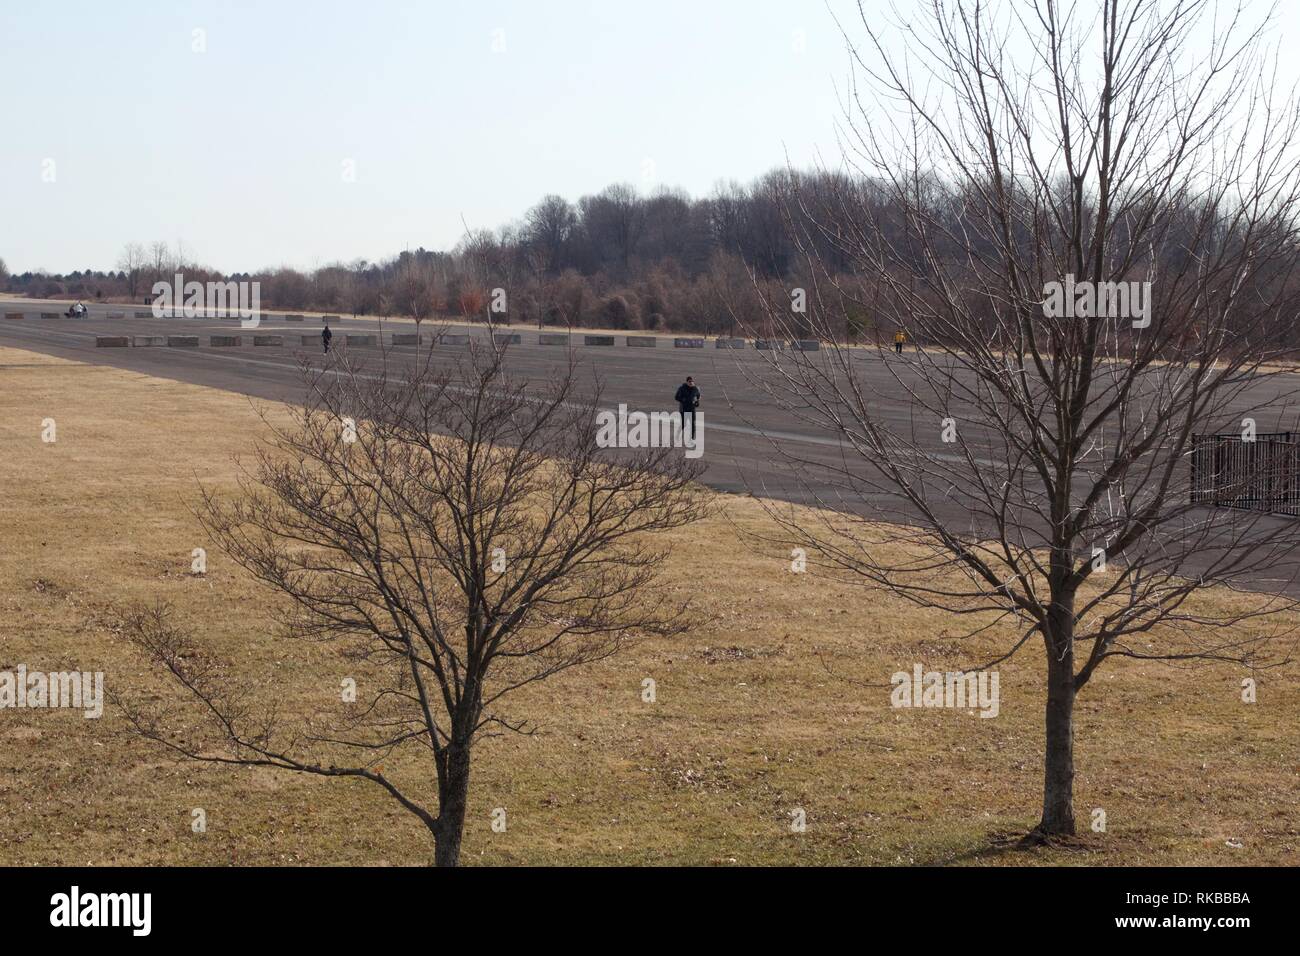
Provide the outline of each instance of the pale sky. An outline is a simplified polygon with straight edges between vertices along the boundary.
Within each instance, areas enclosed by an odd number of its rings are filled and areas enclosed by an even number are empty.
[[[516,219],[547,192],[575,200],[617,181],[647,191],[666,185],[704,196],[721,180],[746,181],[777,166],[839,163],[835,130],[849,61],[831,9],[851,26],[856,15],[852,1],[772,0],[503,0],[411,2],[76,0],[54,4],[0,0],[0,255],[12,271],[113,268],[126,241],[183,241],[187,259],[228,271],[389,257],[405,248],[450,249],[468,226],[494,228]],[[1300,37],[1300,1],[1281,7],[1277,32]],[[898,0],[904,16],[916,5]]]
[[[665,185],[707,194],[719,180],[747,180],[787,161],[810,166],[820,149],[834,159],[838,85],[848,68],[841,38],[822,0],[710,0],[490,2],[161,2],[157,0],[38,3],[4,1],[0,6],[0,254],[12,270],[110,268],[125,241],[184,240],[187,257],[226,270],[383,258],[408,247],[451,248],[469,226],[496,228],[552,191],[572,200],[621,180],[646,190]],[[356,181],[344,182],[345,161],[351,161]],[[194,52],[197,29],[207,52]],[[54,182],[42,180],[52,159]]]

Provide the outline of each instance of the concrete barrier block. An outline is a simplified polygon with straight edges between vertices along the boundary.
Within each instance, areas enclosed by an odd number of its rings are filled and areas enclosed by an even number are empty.
[[[111,320],[121,320],[125,319],[125,312],[111,312],[107,314],[107,318]]]
[[[744,338],[728,338],[720,337],[715,340],[715,347],[719,349],[744,349],[747,343]]]
[[[584,346],[614,346],[616,337],[611,335],[584,335]]]
[[[6,312],[3,317],[7,320],[23,320],[24,314],[20,312]]]
[[[167,343],[167,336],[157,336],[143,335],[141,336],[134,336],[132,342],[133,347],[164,347]]]
[[[640,336],[628,335],[625,340],[628,347],[648,347],[652,348],[657,347],[657,338],[654,336]]]
[[[42,319],[56,319],[60,317],[60,313],[54,312],[40,312],[38,316]]]
[[[260,346],[282,346],[284,342],[283,336],[277,335],[253,335],[253,344],[255,347]]]
[[[377,345],[377,336],[373,334],[347,334],[345,337],[345,343],[350,346],[367,347],[373,347]]]
[[[131,341],[130,336],[96,336],[96,347],[128,347]]]
[[[673,340],[674,348],[704,348],[706,339],[702,338],[678,337]]]
[[[322,315],[322,322],[327,324],[330,323],[339,323],[341,320],[339,315],[330,314],[330,315]]]
[[[471,336],[468,334],[455,334],[445,333],[438,337],[438,344],[449,346],[466,346],[470,344]]]
[[[323,348],[323,343],[319,334],[315,335],[301,335],[301,345],[306,346],[312,345]]]
[[[166,343],[168,347],[196,347],[200,344],[198,335],[178,335],[176,336],[167,336]]]
[[[765,350],[780,351],[785,349],[785,343],[779,340],[764,340],[760,339],[754,341],[754,347],[759,350]]]
[[[793,349],[799,351],[820,351],[820,342],[817,340],[796,340],[791,343]]]
[[[284,316],[284,321],[289,322],[304,322],[304,316],[300,314],[289,314]]]
[[[538,339],[539,345],[548,346],[566,346],[570,344],[570,336],[566,333],[539,333]]]
[[[498,345],[504,345],[519,344],[521,341],[521,335],[516,333],[494,333],[492,337],[494,343]]]
[[[238,347],[242,345],[242,337],[237,335],[210,335],[208,344],[212,347]]]
[[[418,345],[422,343],[423,337],[417,333],[393,333],[391,337],[391,344],[395,346],[402,345]]]
[[[138,311],[137,309],[134,313],[134,319],[143,319],[154,318],[154,315],[152,311]]]

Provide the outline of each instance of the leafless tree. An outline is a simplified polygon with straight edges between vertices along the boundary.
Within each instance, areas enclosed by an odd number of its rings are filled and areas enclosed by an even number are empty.
[[[150,246],[149,253],[152,266],[153,278],[155,282],[171,279],[169,273],[174,262],[172,254],[167,243],[163,241],[154,241]]]
[[[449,367],[435,368],[429,356],[413,367],[362,370],[342,354],[335,373],[310,373],[309,396],[288,427],[275,427],[231,501],[204,490],[199,515],[224,552],[283,599],[284,639],[324,644],[358,673],[357,702],[339,714],[299,725],[253,703],[230,670],[203,651],[164,606],[135,610],[126,629],[204,720],[194,721],[131,701],[119,701],[134,732],[191,760],[276,767],[309,774],[371,780],[422,821],[434,838],[437,865],[455,865],[459,858],[474,743],[487,734],[529,729],[502,709],[513,691],[611,654],[638,635],[675,635],[685,629],[686,605],[654,589],[663,556],[649,541],[655,532],[693,522],[706,506],[692,488],[699,466],[671,447],[611,454],[597,445],[597,393],[578,394],[574,365],[529,398],[489,348]],[[409,782],[392,770],[392,754],[408,750],[428,760],[428,773]]]
[[[129,242],[124,246],[118,261],[118,268],[125,278],[128,296],[134,301],[137,296],[141,279],[147,264],[147,256],[144,246],[137,242]]]
[[[526,213],[525,230],[526,252],[538,273],[547,276],[557,276],[563,268],[566,251],[578,223],[577,216],[571,204],[560,195],[548,195]]]
[[[463,237],[454,250],[462,276],[480,288],[487,288],[495,275],[499,274],[501,261],[505,255],[497,238],[490,230],[480,229],[475,230],[467,227]]]
[[[580,220],[588,240],[595,245],[599,253],[615,259],[626,275],[645,228],[646,207],[632,185],[615,183],[596,195],[583,197],[579,203]]]
[[[395,282],[393,290],[393,305],[403,314],[413,319],[418,333],[424,320],[434,315],[437,309],[437,285],[432,267],[427,264],[418,262],[408,262],[402,269]]]
[[[1007,4],[933,0],[886,42],[878,15],[860,7],[861,29],[844,30],[855,66],[847,97],[846,156],[855,172],[819,205],[802,202],[788,212],[810,282],[806,315],[792,314],[793,291],[766,300],[769,318],[790,330],[808,323],[832,344],[821,352],[773,354],[758,378],[790,415],[838,435],[845,455],[833,465],[785,452],[812,496],[834,512],[815,526],[779,508],[785,537],[818,549],[831,572],[979,622],[972,633],[1009,620],[1016,635],[1003,652],[971,661],[989,668],[1040,639],[1046,661],[1045,758],[1042,814],[1027,843],[1073,834],[1074,705],[1100,666],[1113,658],[1267,666],[1290,651],[1272,614],[1293,607],[1295,566],[1287,558],[1300,540],[1294,520],[1191,503],[1189,458],[1199,433],[1278,426],[1296,391],[1276,330],[1294,320],[1298,189],[1295,104],[1275,96],[1264,58],[1268,27],[1204,0]],[[832,341],[865,314],[881,333],[874,353]],[[1257,591],[1227,612],[1198,600],[1199,589],[1216,584]],[[1108,290],[1112,308],[1087,314],[1085,288]],[[1073,280],[1073,317],[1053,314],[1055,296]],[[820,259],[826,247],[853,267],[851,280]],[[1150,282],[1149,326],[1139,312],[1141,287],[1105,285]],[[909,339],[903,356],[892,354],[897,329]]]

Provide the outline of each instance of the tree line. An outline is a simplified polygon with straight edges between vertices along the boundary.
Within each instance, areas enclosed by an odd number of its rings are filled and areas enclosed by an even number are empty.
[[[186,256],[183,245],[127,242],[113,268],[53,273],[42,270],[0,276],[0,288],[29,297],[143,301],[153,283],[183,271],[187,280],[260,281],[262,305],[272,309],[343,312],[358,315],[485,317],[495,289],[504,289],[507,308],[492,320],[545,325],[707,331],[735,328],[738,310],[754,318],[760,314],[751,279],[780,280],[790,276],[792,242],[782,214],[782,195],[794,174],[777,170],[748,185],[720,185],[709,198],[693,199],[681,190],[661,190],[647,196],[622,183],[573,201],[548,194],[517,221],[493,230],[472,230],[450,251],[408,250],[381,261],[336,262],[311,271],[282,267],[226,274]]]
[[[746,184],[722,184],[704,199],[666,188],[644,196],[628,184],[616,184],[572,202],[558,195],[545,196],[518,220],[494,230],[471,230],[450,251],[407,250],[382,261],[337,262],[309,271],[283,267],[225,274],[189,258],[182,243],[125,244],[114,269],[10,274],[0,267],[0,288],[29,297],[143,302],[154,282],[182,272],[189,281],[258,281],[264,309],[410,317],[418,321],[443,317],[530,325],[723,334],[828,333],[846,341],[892,337],[897,323],[881,302],[881,275],[906,276],[953,268],[971,280],[1002,249],[1032,246],[1036,231],[1027,224],[1005,238],[971,237],[967,225],[988,212],[988,184],[954,182],[920,171],[905,204],[886,175],[781,168]],[[1207,212],[1190,196],[1163,197],[1145,214],[1167,224],[1165,244],[1130,263],[1134,279],[1184,271]],[[1078,227],[1086,230],[1099,214],[1095,195],[1079,195]],[[1288,319],[1268,330],[1278,344],[1300,344],[1300,337]],[[880,261],[863,268],[862,240],[868,232],[878,237]],[[1001,187],[1028,204],[1038,184],[1011,179]],[[1240,241],[1230,221],[1209,209],[1223,244]],[[922,244],[911,234],[919,211],[934,225]],[[986,303],[970,302],[990,328],[1000,320]],[[1048,189],[1064,197],[1075,188],[1064,179]],[[1278,273],[1253,280],[1292,284],[1291,276]],[[802,312],[799,299],[814,301],[823,314]],[[789,314],[775,324],[773,310]]]

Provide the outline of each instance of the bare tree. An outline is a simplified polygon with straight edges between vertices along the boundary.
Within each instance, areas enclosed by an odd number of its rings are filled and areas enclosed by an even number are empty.
[[[599,259],[612,258],[626,275],[645,228],[645,207],[632,185],[615,183],[596,195],[583,197],[579,203],[580,220],[588,240],[593,244]]]
[[[432,267],[425,263],[410,260],[402,268],[395,281],[392,293],[392,303],[399,312],[413,319],[418,333],[424,320],[434,315],[437,310],[437,287]]]
[[[504,253],[500,241],[490,230],[480,229],[475,230],[466,227],[466,232],[454,250],[461,275],[481,289],[488,287],[492,279],[500,273]]]
[[[147,255],[144,246],[137,242],[129,242],[124,246],[118,261],[118,268],[125,278],[128,296],[134,301],[136,299],[142,277],[147,264]]]
[[[525,226],[525,242],[528,255],[538,273],[547,276],[555,276],[560,273],[565,263],[566,252],[578,223],[577,215],[568,201],[557,195],[548,195],[527,212]]]
[[[597,443],[596,395],[577,395],[573,364],[540,394],[525,398],[523,384],[505,373],[499,352],[477,350],[456,366],[436,371],[429,357],[413,368],[363,371],[342,354],[337,374],[311,373],[308,399],[287,428],[275,427],[234,500],[222,501],[205,489],[199,517],[227,554],[285,601],[281,622],[286,640],[320,642],[363,673],[355,705],[328,719],[292,726],[272,709],[259,710],[226,670],[198,648],[166,608],[136,610],[126,628],[159,668],[178,682],[203,722],[121,701],[133,731],[191,760],[276,767],[308,774],[372,780],[423,822],[434,838],[437,865],[455,865],[459,858],[474,743],[487,734],[528,729],[502,709],[511,693],[569,668],[606,657],[639,635],[681,633],[686,606],[653,589],[662,557],[646,537],[694,521],[704,506],[690,488],[699,468],[675,449],[653,448],[611,459]],[[429,774],[406,783],[383,767],[390,754],[407,750],[429,760]]]
[[[1295,106],[1275,100],[1268,72],[1259,72],[1265,25],[1219,18],[1204,0],[1011,4],[932,1],[907,27],[905,51],[883,42],[876,15],[859,8],[865,41],[848,40],[855,65],[845,152],[857,175],[815,204],[800,200],[788,213],[812,282],[806,315],[791,315],[792,297],[766,299],[769,318],[792,330],[808,321],[832,346],[820,353],[772,354],[759,379],[790,414],[839,436],[845,456],[835,464],[785,451],[812,498],[837,512],[814,526],[779,508],[785,536],[819,549],[832,572],[977,621],[972,634],[1009,620],[1016,636],[1001,654],[972,662],[990,668],[1040,638],[1046,661],[1045,759],[1042,815],[1028,842],[1073,834],[1074,704],[1101,664],[1116,658],[1265,666],[1283,655],[1270,614],[1295,606],[1295,568],[1288,558],[1300,539],[1294,520],[1193,504],[1188,461],[1200,433],[1277,426],[1297,390],[1276,331],[1293,320],[1298,186]],[[833,339],[868,314],[887,342],[900,330],[909,342],[904,355],[844,347]],[[1260,591],[1229,612],[1198,600],[1200,588],[1215,584]],[[817,254],[828,247],[855,272],[847,279]]]
[[[172,278],[169,273],[174,262],[172,254],[166,242],[162,241],[154,241],[150,246],[149,252],[152,268],[154,282]]]

